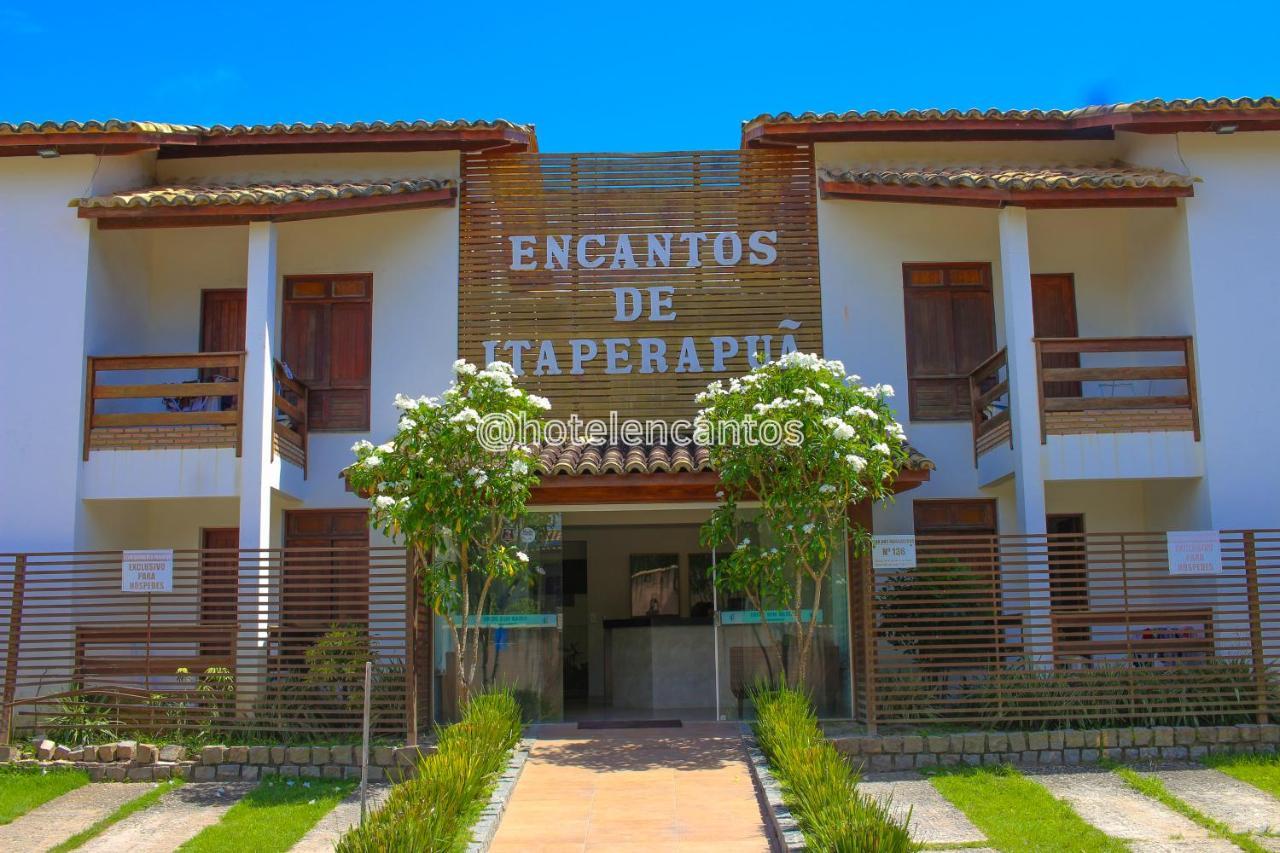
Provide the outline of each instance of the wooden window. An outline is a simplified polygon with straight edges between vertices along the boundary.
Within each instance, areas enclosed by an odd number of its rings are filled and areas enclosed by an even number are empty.
[[[246,291],[242,289],[205,289],[201,294],[200,352],[242,352],[245,348],[246,314]],[[202,369],[199,374],[200,381],[217,381],[216,377],[238,378],[238,368],[220,368],[216,369]]]
[[[932,500],[914,500],[913,505],[914,523],[916,535],[939,534],[970,535],[997,535],[996,503],[992,499],[936,499]]]
[[[990,263],[957,263],[952,264],[905,264],[903,268],[910,414],[913,420],[967,420],[970,415],[968,373],[995,351],[995,332]]]
[[[309,387],[308,428],[313,431],[367,431],[369,426],[372,319],[372,277],[366,274],[332,276],[286,276],[282,332],[282,358],[297,378]]]

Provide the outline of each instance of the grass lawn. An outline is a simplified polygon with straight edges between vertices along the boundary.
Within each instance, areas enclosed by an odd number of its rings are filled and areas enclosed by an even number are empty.
[[[153,789],[120,806],[116,811],[58,845],[50,849],[49,853],[64,853],[78,848],[110,827],[137,812],[152,806],[165,794],[185,783],[182,779],[174,779],[156,785]]]
[[[948,800],[959,808],[986,835],[990,846],[1006,853],[1071,849],[1080,853],[1121,853],[1130,849],[1123,841],[1108,836],[1079,817],[1069,805],[1055,798],[1048,790],[1009,767],[985,767],[928,771],[932,784]],[[1066,838],[1071,841],[1064,847]]]
[[[236,853],[247,850],[263,853],[288,850],[317,822],[353,790],[356,784],[354,780],[327,780],[283,777],[272,775],[267,777],[226,813],[220,822],[205,829],[181,847],[180,851],[202,853]]]
[[[1265,755],[1237,754],[1239,755],[1217,755],[1208,757],[1205,763],[1209,766],[1260,789],[1280,800],[1280,754]]]
[[[88,774],[79,770],[62,769],[45,772],[39,769],[6,767],[0,769],[0,825],[8,824],[18,817],[48,801],[88,783]]]

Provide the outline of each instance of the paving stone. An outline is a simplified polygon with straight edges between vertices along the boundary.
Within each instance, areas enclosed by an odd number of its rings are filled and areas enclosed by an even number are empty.
[[[237,764],[244,764],[248,762],[248,757],[249,751],[247,746],[233,746],[227,748],[225,759],[228,763]]]
[[[154,764],[158,758],[159,754],[158,748],[153,744],[140,743],[137,747],[136,755],[134,760],[139,764]]]
[[[108,785],[84,785],[38,807],[0,827],[0,850],[13,851],[44,850],[57,845],[109,815],[126,803],[152,789],[150,783],[124,783]]]
[[[1153,770],[1153,775],[1160,779],[1171,793],[1210,817],[1220,821],[1236,832],[1280,832],[1280,802],[1253,786],[1235,779],[1216,770],[1204,768]]]
[[[332,853],[337,842],[347,831],[359,824],[360,818],[360,793],[357,789],[317,822],[290,851],[290,853]],[[383,784],[369,787],[367,804],[370,814],[378,810],[385,802],[392,786]],[[358,768],[346,767],[345,771],[355,769],[357,778],[359,774]]]
[[[186,756],[186,749],[183,745],[169,744],[161,747],[158,754],[159,760],[169,762],[175,762],[184,760]]]
[[[372,762],[378,766],[385,767],[392,766],[395,762],[395,751],[393,748],[384,746],[375,746],[372,751]]]
[[[115,746],[115,758],[119,761],[132,761],[136,754],[138,742],[133,740],[118,741]]]
[[[286,747],[286,763],[300,765],[310,763],[311,752],[309,747]]]
[[[194,782],[210,782],[214,780],[216,771],[215,767],[211,765],[194,765],[190,771],[190,779]]]
[[[133,766],[126,769],[126,779],[137,782],[150,781],[154,781],[155,777],[154,772],[154,768],[150,766]]]
[[[97,746],[96,754],[99,762],[107,763],[115,760],[115,746],[112,744]]]
[[[208,826],[219,821],[229,808],[252,787],[242,783],[225,784],[192,782],[172,790],[165,794],[151,807],[135,813],[85,844],[76,853],[170,853]],[[213,770],[211,765],[195,769]]]
[[[330,759],[332,763],[340,765],[350,765],[358,762],[357,752],[353,746],[335,746],[330,748]]]
[[[237,780],[241,778],[241,765],[235,764],[224,763],[217,765],[215,779],[229,781]]]
[[[54,748],[52,756],[53,760],[76,760],[72,758],[73,752],[69,746],[59,744]]]
[[[122,765],[110,765],[105,768],[104,777],[105,780],[114,782],[125,781],[126,777],[126,767]]]
[[[1067,802],[1086,821],[1108,835],[1134,842],[1134,851],[1209,851],[1225,853],[1236,850],[1234,845],[1216,838],[1188,819],[1130,788],[1116,774],[1101,770],[1084,771],[1039,771],[1028,776],[1041,784],[1056,797]]]
[[[279,765],[286,763],[286,748],[283,746],[274,746],[270,748],[270,764]]]
[[[918,774],[900,774],[868,776],[858,786],[859,791],[887,804],[892,814],[899,820],[904,820],[910,810],[909,830],[913,839],[925,844],[968,844],[985,841],[985,837],[962,812],[939,794],[932,784]]]
[[[210,745],[202,748],[200,754],[200,763],[208,765],[214,765],[222,763],[225,759],[226,747],[219,745]]]
[[[329,747],[311,747],[310,763],[314,765],[324,765],[329,762],[330,752]]]
[[[260,746],[249,747],[247,760],[249,764],[256,765],[265,765],[270,763],[271,751],[270,747]]]

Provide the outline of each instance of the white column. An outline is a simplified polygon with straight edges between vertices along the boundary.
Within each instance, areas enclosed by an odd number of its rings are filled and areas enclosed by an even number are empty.
[[[246,315],[244,395],[242,401],[242,446],[240,494],[240,548],[249,551],[271,547],[273,483],[278,483],[279,459],[272,459],[274,408],[274,363],[277,295],[276,226],[266,221],[249,225],[246,288]],[[265,677],[267,631],[270,615],[269,559],[245,553],[241,558],[239,572],[237,666],[237,705],[243,714],[251,706],[253,697]]]
[[[1033,534],[1045,533],[1045,503],[1041,459],[1041,438],[1039,413],[1038,374],[1035,351],[1028,227],[1026,208],[1006,207],[999,212],[999,230],[1004,321],[1008,358],[1011,422],[1015,460],[1015,485],[1019,532]]]
[[[1006,207],[999,212],[999,233],[1001,256],[1001,280],[1010,391],[1011,426],[1013,439],[1015,495],[1018,533],[1043,535],[1046,531],[1046,505],[1041,459],[1041,440],[1037,365],[1035,346],[1027,210],[1020,207]],[[1004,586],[1005,606],[1009,612],[1020,612],[1023,617],[1024,649],[1035,661],[1051,661],[1052,643],[1049,604],[1049,570],[1046,552],[1033,544],[1015,559],[1021,564],[1012,576],[1006,576]]]

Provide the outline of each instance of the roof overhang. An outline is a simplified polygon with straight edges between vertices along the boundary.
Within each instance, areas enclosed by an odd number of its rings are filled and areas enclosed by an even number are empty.
[[[712,471],[691,472],[671,472],[576,475],[543,475],[538,486],[533,487],[529,504],[543,506],[621,503],[632,504],[661,503],[718,503],[717,492],[721,487],[718,475]],[[930,479],[930,468],[902,469],[894,483],[894,492],[899,493],[913,489]]]
[[[100,229],[227,226],[265,221],[276,222],[290,222],[364,214],[456,206],[458,189],[455,185],[416,192],[365,197],[321,199],[280,203],[193,205],[165,205],[134,207],[78,207],[78,218],[95,220]]]
[[[906,203],[920,203],[995,208],[1014,206],[1039,209],[1142,207],[1175,207],[1179,199],[1194,196],[1192,187],[1158,187],[1058,190],[1015,190],[969,187],[864,185],[826,180],[819,183],[823,198]]]

